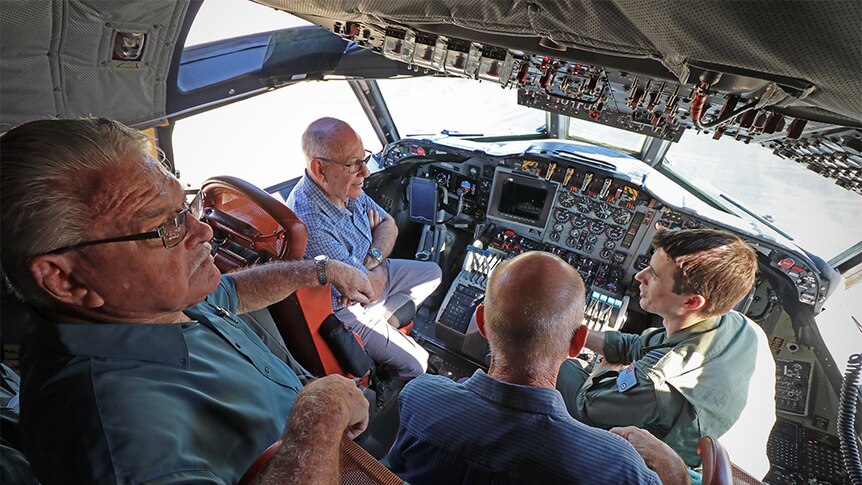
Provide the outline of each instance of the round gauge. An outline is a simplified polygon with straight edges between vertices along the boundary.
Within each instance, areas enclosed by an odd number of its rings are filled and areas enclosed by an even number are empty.
[[[566,245],[570,247],[574,247],[577,245],[577,241],[576,237],[569,237],[566,241]]]
[[[580,198],[576,203],[578,211],[583,214],[589,214],[592,210],[592,206],[590,203],[589,199]]]
[[[594,244],[595,243],[598,241],[598,237],[594,234],[590,234],[587,238],[587,242]]]
[[[480,183],[480,191],[483,192],[489,192],[491,187],[491,181],[487,180],[481,180]]]
[[[685,220],[681,226],[685,229],[692,229],[699,228],[700,226],[701,225],[697,222],[693,220]]]
[[[560,233],[558,232],[552,232],[550,235],[550,239],[554,241],[554,242],[558,242],[560,238]]]
[[[599,220],[590,220],[588,230],[593,234],[600,234],[604,232],[606,227],[605,223]]]
[[[603,219],[607,219],[611,214],[611,209],[606,203],[602,202],[596,202],[593,206],[593,212],[598,218]]]
[[[581,229],[587,226],[589,219],[580,216],[575,218],[572,221],[572,226],[576,229]]]
[[[569,235],[574,238],[576,238],[579,236],[580,232],[580,231],[576,229],[572,229],[569,231]]]
[[[621,225],[625,225],[630,221],[632,216],[630,212],[626,209],[617,207],[613,209],[611,216],[612,216],[614,222]]]
[[[594,249],[594,245],[592,244],[586,243],[588,244],[584,244],[583,249],[586,252],[590,252]]]
[[[612,255],[612,251],[608,249],[605,249],[601,251],[600,256],[603,259],[610,259],[611,255]]]
[[[606,240],[604,244],[604,248],[609,250],[613,250],[614,249],[616,245],[614,241],[610,240]]]
[[[614,241],[622,239],[625,234],[625,230],[621,227],[618,226],[608,225],[606,233],[608,238]]]
[[[468,174],[472,177],[474,178],[478,176],[479,175],[479,171],[477,167],[473,166],[469,166],[468,170]]]
[[[563,224],[557,223],[553,225],[553,231],[558,232],[562,232],[564,228]]]
[[[561,190],[558,198],[558,202],[561,206],[566,208],[570,208],[575,205],[576,201],[576,196],[567,190]]]
[[[557,222],[561,223],[565,223],[569,221],[573,214],[567,210],[557,208],[554,212],[554,218]]]
[[[435,179],[437,184],[442,187],[446,187],[448,186],[449,178],[449,174],[442,172],[441,172],[436,175]]]

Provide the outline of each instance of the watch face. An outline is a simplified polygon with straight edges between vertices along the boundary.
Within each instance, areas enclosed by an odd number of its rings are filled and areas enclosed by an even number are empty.
[[[369,252],[370,255],[374,258],[378,260],[382,260],[382,253],[379,249],[375,248],[371,248]]]

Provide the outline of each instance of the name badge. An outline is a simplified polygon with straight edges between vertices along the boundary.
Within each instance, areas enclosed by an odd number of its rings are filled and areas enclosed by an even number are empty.
[[[638,384],[637,377],[636,379],[635,365],[633,361],[630,365],[619,371],[616,382],[618,390],[618,392],[622,393],[627,391]]]

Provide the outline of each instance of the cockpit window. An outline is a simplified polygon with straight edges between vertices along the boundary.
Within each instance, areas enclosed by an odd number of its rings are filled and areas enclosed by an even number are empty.
[[[414,135],[434,135],[446,130],[452,135],[477,136],[526,135],[535,134],[543,129],[546,117],[544,112],[517,105],[517,89],[502,89],[499,85],[491,83],[480,83],[467,79],[425,77],[377,81],[401,137],[405,138]]]
[[[349,123],[358,133],[367,149],[377,152],[383,147],[347,81],[333,80],[322,82],[296,84],[180,120],[175,125],[173,143],[175,163],[180,172],[180,181],[192,187],[199,187],[205,179],[215,175],[233,175],[244,179],[261,188],[265,188],[302,175],[306,163],[300,148],[301,134],[310,122],[324,116],[335,116]]]
[[[189,31],[185,45],[190,46],[256,33],[312,24],[292,15],[258,4],[248,1],[209,1],[203,2]]]
[[[570,118],[568,134],[569,138],[582,141],[586,141],[616,149],[622,151],[632,153],[636,153],[640,152],[646,139],[645,135],[627,131],[616,128],[574,118]]]
[[[718,194],[723,194],[774,225],[793,238],[797,245],[828,260],[862,240],[862,227],[859,223],[859,216],[862,212],[862,197],[837,185],[832,180],[821,177],[801,165],[778,157],[768,149],[758,145],[747,145],[732,139],[713,140],[711,135],[686,132],[678,143],[672,145],[665,158],[664,166],[693,185],[704,190],[727,206],[734,205]]]

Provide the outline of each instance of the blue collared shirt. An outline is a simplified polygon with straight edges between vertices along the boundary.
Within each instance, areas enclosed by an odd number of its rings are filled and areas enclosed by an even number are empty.
[[[358,198],[348,200],[344,209],[337,207],[314,182],[306,172],[288,197],[286,203],[306,225],[308,232],[308,241],[305,252],[305,258],[309,259],[322,254],[350,265],[367,273],[363,262],[371,246],[372,236],[367,210],[372,209],[378,212],[384,218],[387,213],[363,191]],[[340,294],[333,286],[333,309],[341,308],[337,300]]]
[[[21,398],[21,420],[25,450],[42,483],[188,483],[235,484],[255,458],[282,434],[291,406],[302,385],[289,367],[267,350],[258,337],[235,314],[237,300],[233,279],[224,275],[217,290],[201,303],[184,312],[195,321],[177,324],[68,324],[49,322],[35,315],[30,319],[31,333],[26,343]]]
[[[486,483],[502,484],[529,483],[591,483],[660,484],[658,476],[648,468],[634,448],[622,438],[606,431],[590,427],[573,419],[568,413],[560,393],[554,389],[518,385],[501,382],[479,370],[463,384],[458,384],[444,377],[424,374],[407,384],[400,395],[401,421],[397,439],[388,456],[390,468],[404,480],[415,485],[429,484]]]

